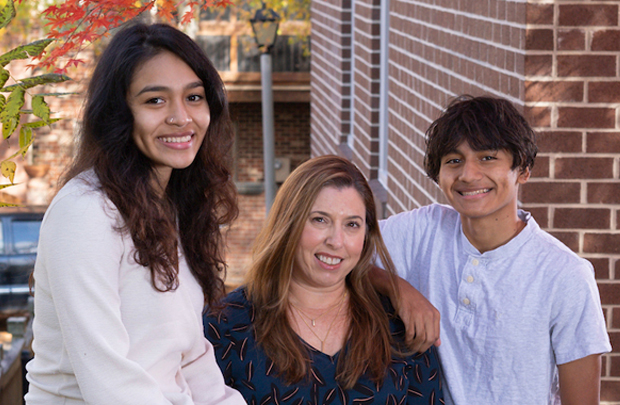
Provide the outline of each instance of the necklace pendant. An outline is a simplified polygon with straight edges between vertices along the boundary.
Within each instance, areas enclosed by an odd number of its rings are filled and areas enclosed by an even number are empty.
[[[312,322],[312,326],[315,327],[316,325],[315,320],[313,319],[310,321]]]

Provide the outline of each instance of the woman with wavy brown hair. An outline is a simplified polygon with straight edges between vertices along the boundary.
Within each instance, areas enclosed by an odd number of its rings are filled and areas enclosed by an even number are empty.
[[[35,272],[34,359],[28,363],[29,392],[26,396],[27,404],[243,404],[240,394],[225,386],[221,374],[213,358],[212,347],[202,334],[202,308],[222,293],[223,254],[220,226],[231,222],[237,214],[236,198],[226,159],[233,138],[224,88],[217,72],[201,49],[186,35],[171,26],[135,24],[117,32],[99,60],[90,83],[77,156],[65,176],[63,186],[50,205],[43,220]]]
[[[297,168],[283,184],[276,197],[265,226],[257,237],[254,246],[254,257],[245,286],[231,293],[205,319],[205,333],[215,347],[215,354],[227,384],[239,390],[249,403],[291,403],[348,404],[358,401],[376,404],[398,403],[421,404],[439,404],[443,397],[435,347],[420,355],[406,354],[403,323],[397,318],[387,298],[379,294],[371,284],[369,273],[377,256],[383,263],[391,280],[393,296],[396,297],[394,268],[380,234],[372,192],[363,175],[351,162],[336,156],[322,156],[308,161]]]

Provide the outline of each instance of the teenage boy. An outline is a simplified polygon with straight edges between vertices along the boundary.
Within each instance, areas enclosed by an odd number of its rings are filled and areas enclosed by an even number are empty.
[[[439,185],[451,206],[435,204],[395,215],[382,222],[381,231],[400,276],[422,293],[441,314],[441,342],[439,349],[443,373],[446,404],[469,405],[502,404],[557,404],[561,398],[562,404],[598,404],[600,388],[600,354],[611,350],[592,266],[538,226],[530,214],[517,208],[519,186],[529,179],[537,150],[534,133],[526,121],[508,101],[486,97],[463,96],[452,102],[444,113],[428,128],[425,169],[429,177]],[[401,308],[411,305],[405,302],[419,293],[401,280]]]

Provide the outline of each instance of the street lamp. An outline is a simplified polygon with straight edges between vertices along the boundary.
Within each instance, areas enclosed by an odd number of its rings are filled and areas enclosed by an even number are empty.
[[[272,60],[270,52],[276,40],[279,21],[279,16],[271,9],[267,9],[263,1],[262,8],[257,11],[254,17],[250,21],[256,42],[259,48],[262,52],[260,57],[261,73],[262,114],[263,130],[264,166],[265,200],[266,210],[266,214],[268,214],[274,199],[276,191],[275,176],[275,152],[274,129],[273,95],[272,82]]]

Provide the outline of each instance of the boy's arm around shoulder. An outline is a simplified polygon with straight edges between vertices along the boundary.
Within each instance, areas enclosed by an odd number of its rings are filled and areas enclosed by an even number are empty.
[[[406,338],[410,348],[415,351],[423,352],[433,345],[440,346],[440,313],[419,291],[403,278],[397,276],[398,299],[392,293],[389,277],[383,269],[375,267],[370,274],[372,282],[379,292],[390,298],[406,328]],[[438,223],[447,215],[451,215],[453,210],[440,205],[436,204],[396,214],[384,220],[380,221],[381,233],[397,271],[402,274],[410,267],[413,256],[419,242],[428,240],[423,234],[429,229],[435,229],[428,224]]]
[[[601,361],[601,354],[593,354],[583,358],[566,363],[558,366],[561,401],[563,405],[598,405],[600,401],[600,383]]]
[[[370,275],[373,284],[379,292],[389,297],[398,309],[398,314],[405,325],[406,329],[406,339],[410,348],[414,351],[422,353],[429,349],[433,345],[439,346],[441,344],[440,337],[440,313],[422,294],[405,280],[397,276],[397,287],[399,291],[400,300],[394,303],[394,298],[387,273],[379,267],[373,266]]]

